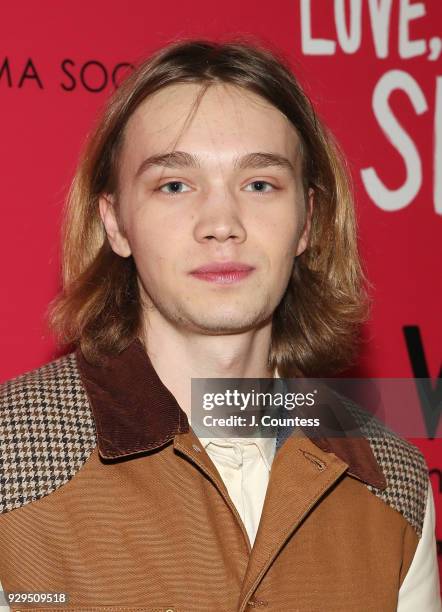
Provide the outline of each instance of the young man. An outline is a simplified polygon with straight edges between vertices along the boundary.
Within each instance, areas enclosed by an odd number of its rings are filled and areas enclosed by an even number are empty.
[[[274,438],[198,438],[190,424],[191,378],[261,378],[329,375],[344,369],[354,355],[358,327],[368,310],[356,244],[353,206],[339,153],[290,71],[270,52],[246,45],[191,41],[170,45],[145,62],[116,91],[89,142],[71,189],[64,233],[64,290],[52,312],[52,322],[64,342],[74,345],[74,352],[5,384],[2,391],[3,453],[0,578],[7,593],[29,593],[11,609],[205,611],[243,612],[255,608],[277,611],[377,612],[440,611],[434,528],[434,506],[425,461],[417,448],[390,433],[352,438],[308,438],[300,428]]]

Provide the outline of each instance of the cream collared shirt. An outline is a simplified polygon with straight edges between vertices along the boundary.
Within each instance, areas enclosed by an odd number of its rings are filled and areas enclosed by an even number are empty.
[[[205,438],[201,437],[200,440],[216,467],[240,516],[248,534],[251,545],[253,547],[261,515],[276,445],[276,438]]]

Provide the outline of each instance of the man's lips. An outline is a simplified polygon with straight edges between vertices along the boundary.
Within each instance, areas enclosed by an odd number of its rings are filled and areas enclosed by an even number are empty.
[[[216,262],[202,266],[190,272],[191,275],[198,279],[210,282],[214,282],[228,284],[237,282],[248,276],[255,268],[246,264],[231,262]]]
[[[233,262],[215,262],[202,266],[192,271],[191,274],[210,273],[222,273],[239,272],[250,271],[254,269],[253,266],[241,263]]]

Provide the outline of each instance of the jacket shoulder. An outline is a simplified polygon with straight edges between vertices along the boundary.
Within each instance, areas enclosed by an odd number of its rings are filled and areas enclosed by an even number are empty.
[[[429,477],[428,467],[423,454],[416,446],[406,440],[384,425],[379,419],[368,413],[355,403],[347,399],[344,402],[347,408],[354,418],[361,432],[368,441],[374,456],[382,471],[387,482],[387,487],[383,490],[367,485],[372,492],[390,506],[402,514],[415,530],[419,538],[421,537],[425,515],[428,491]]]
[[[83,465],[96,445],[95,426],[87,394],[80,377],[74,353],[70,353],[33,370],[0,384],[0,442],[1,448],[0,471],[0,512],[4,513],[44,497],[70,480]]]

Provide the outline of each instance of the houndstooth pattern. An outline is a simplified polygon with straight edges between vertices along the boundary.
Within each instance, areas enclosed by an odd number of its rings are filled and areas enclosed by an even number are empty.
[[[42,498],[70,480],[83,465],[96,445],[95,426],[87,395],[80,378],[74,353],[70,353],[41,367],[10,380],[0,386],[0,512],[6,512]]]
[[[348,398],[341,397],[343,402],[356,421],[363,435],[368,439],[374,455],[382,470],[387,481],[387,487],[384,491],[368,485],[369,490],[403,515],[414,528],[418,536],[421,538],[426,507],[426,501],[428,486],[428,469],[423,455],[419,449],[390,430],[375,417],[363,410]]]

